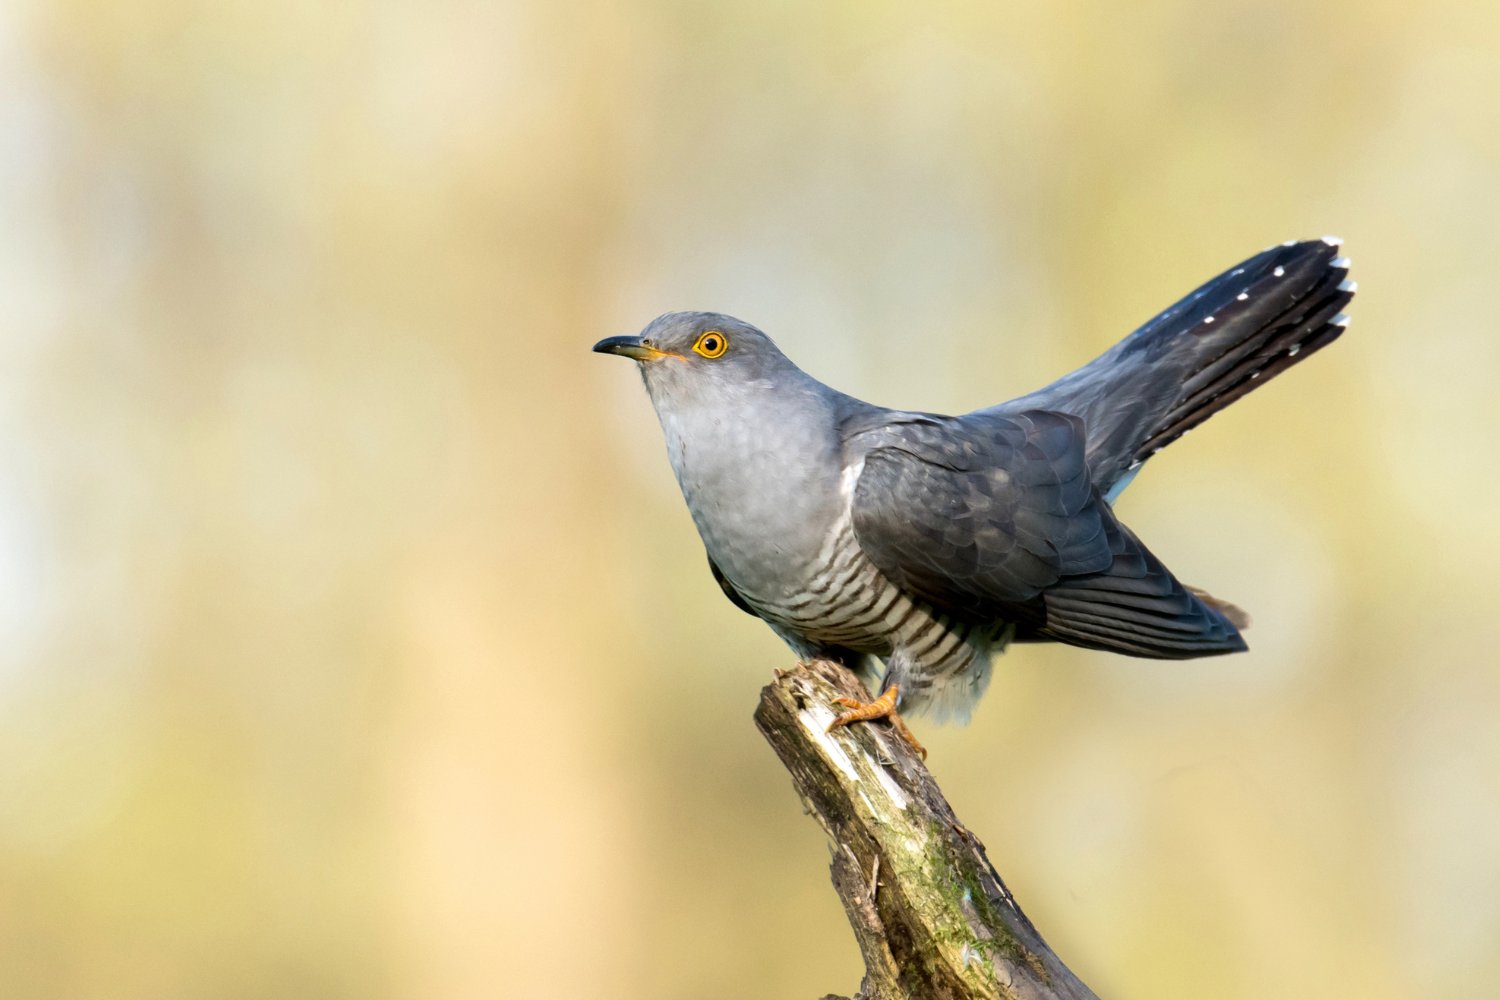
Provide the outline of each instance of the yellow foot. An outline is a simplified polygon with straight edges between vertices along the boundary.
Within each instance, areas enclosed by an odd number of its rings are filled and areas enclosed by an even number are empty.
[[[838,715],[828,727],[829,732],[838,727],[861,721],[868,721],[883,718],[888,719],[897,733],[925,760],[928,752],[917,740],[896,710],[896,706],[899,695],[899,685],[893,685],[875,700],[866,704],[855,699],[841,697],[835,699],[836,703],[851,710]]]

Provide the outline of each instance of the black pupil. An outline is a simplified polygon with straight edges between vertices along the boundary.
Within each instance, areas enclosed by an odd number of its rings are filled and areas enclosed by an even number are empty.
[[[712,353],[717,351],[719,347],[719,342],[717,337],[708,337],[704,343],[704,349],[709,352]]]

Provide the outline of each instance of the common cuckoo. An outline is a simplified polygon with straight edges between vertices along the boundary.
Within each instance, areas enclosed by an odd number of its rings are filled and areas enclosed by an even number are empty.
[[[839,717],[840,723],[911,710],[965,720],[989,681],[992,656],[1013,642],[1052,641],[1134,656],[1181,659],[1243,651],[1243,612],[1179,581],[1118,517],[1113,503],[1147,460],[1208,417],[1340,337],[1355,287],[1335,237],[1271,247],[1201,286],[1091,362],[1030,395],[959,416],[881,408],[832,389],[800,370],[758,328],[723,314],[676,311],[653,320],[640,335],[602,339],[593,350],[636,360],[662,427],[671,463],[719,584],[732,603],[763,620],[803,658],[832,659],[864,674],[882,696]]]

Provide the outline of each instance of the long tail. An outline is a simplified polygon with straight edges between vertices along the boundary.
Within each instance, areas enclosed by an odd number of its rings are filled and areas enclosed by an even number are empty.
[[[1125,338],[1105,354],[1047,387],[995,409],[1054,409],[1081,417],[1085,422],[1089,471],[1099,488],[1113,497],[1145,460],[1226,406],[1339,338],[1348,322],[1342,311],[1352,298],[1357,285],[1348,279],[1349,260],[1337,254],[1341,240],[1326,236],[1320,240],[1287,243],[1266,250],[1214,278]]]

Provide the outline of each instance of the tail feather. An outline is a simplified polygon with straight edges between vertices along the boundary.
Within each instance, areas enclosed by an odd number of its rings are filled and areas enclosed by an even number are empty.
[[[1186,589],[1204,603],[1219,613],[1239,631],[1247,630],[1251,624],[1251,617],[1245,610],[1230,602],[1216,597],[1201,588],[1189,585]]]
[[[1351,301],[1356,286],[1347,280],[1347,258],[1330,258],[1334,248],[1312,253],[1296,263],[1296,270],[1280,264],[1257,281],[1248,283],[1213,320],[1238,337],[1217,357],[1205,357],[1203,364],[1184,381],[1182,394],[1173,407],[1159,419],[1153,433],[1138,447],[1133,460],[1141,461],[1225,407],[1340,337],[1348,320],[1340,311]],[[1221,337],[1211,350],[1226,340]]]
[[[1328,237],[1272,247],[1214,278],[1131,334],[1097,359],[1039,391],[992,409],[999,410],[1052,409],[1083,418],[1088,439],[1087,459],[1093,481],[1106,495],[1153,454],[1225,407],[1338,338],[1347,322],[1341,311],[1353,297],[1356,285],[1347,279],[1349,260],[1338,255],[1339,240]]]

